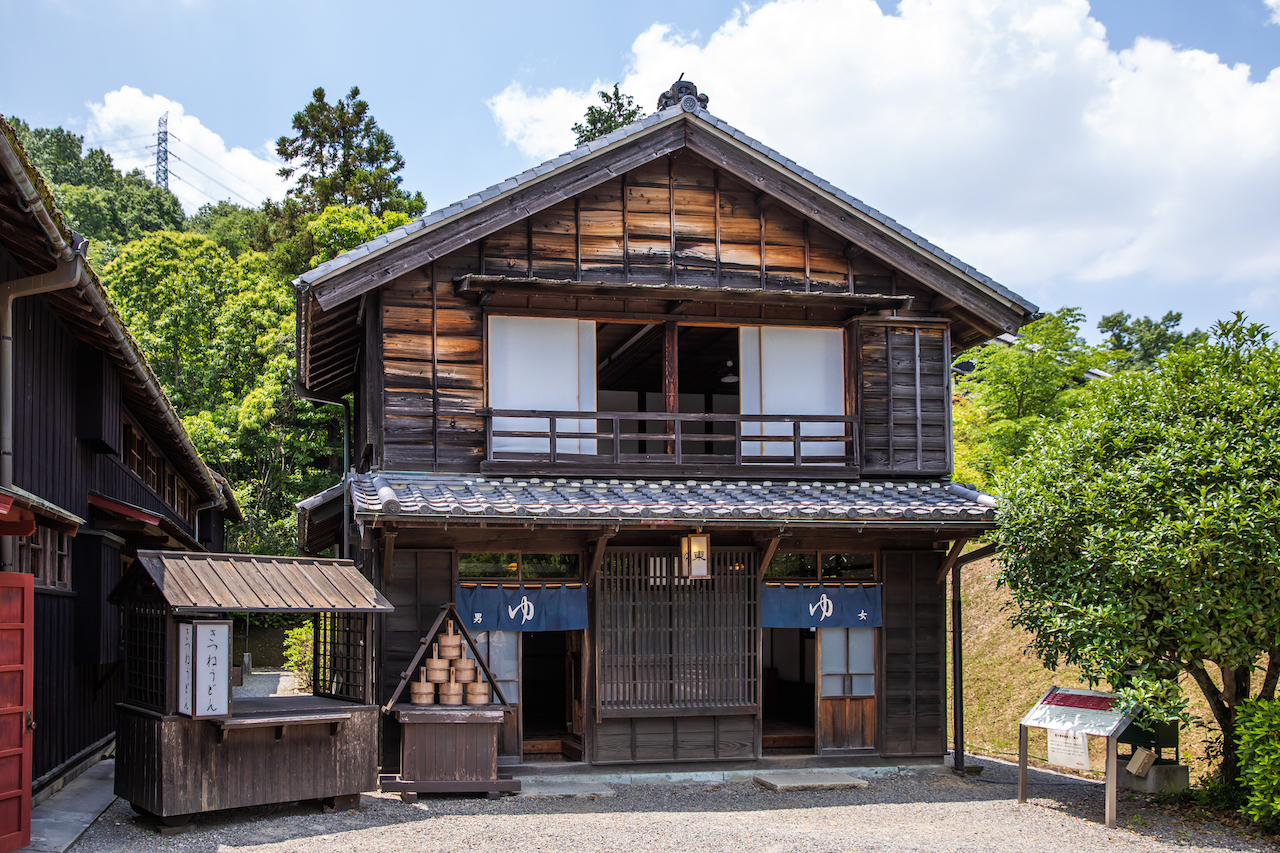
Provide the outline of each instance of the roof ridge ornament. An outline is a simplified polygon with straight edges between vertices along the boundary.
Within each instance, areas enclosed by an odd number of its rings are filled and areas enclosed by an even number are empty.
[[[689,81],[684,81],[682,73],[679,79],[665,92],[660,95],[657,106],[658,112],[678,104],[686,112],[694,112],[700,107],[706,110],[709,100],[707,94],[699,94],[696,85]]]

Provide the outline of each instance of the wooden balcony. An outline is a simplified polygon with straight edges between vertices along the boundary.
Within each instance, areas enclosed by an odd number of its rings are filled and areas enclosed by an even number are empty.
[[[854,478],[859,474],[857,417],[827,415],[773,415],[694,413],[537,411],[487,409],[485,414],[485,472],[535,475],[636,477],[643,476],[803,477]]]

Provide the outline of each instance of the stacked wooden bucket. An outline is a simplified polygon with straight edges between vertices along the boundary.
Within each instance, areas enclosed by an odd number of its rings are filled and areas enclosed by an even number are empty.
[[[432,646],[432,654],[419,669],[419,680],[410,684],[410,703],[416,705],[434,705],[438,686],[439,705],[481,705],[489,703],[490,691],[474,659],[467,657],[462,635],[454,632],[453,620],[447,620],[445,632],[438,634]]]

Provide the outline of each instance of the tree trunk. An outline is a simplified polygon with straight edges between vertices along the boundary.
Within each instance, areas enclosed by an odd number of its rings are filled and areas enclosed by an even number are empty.
[[[1235,726],[1237,709],[1242,702],[1249,698],[1251,667],[1234,668],[1220,663],[1219,667],[1224,686],[1220,691],[1202,664],[1194,663],[1186,667],[1199,686],[1207,701],[1222,734],[1222,758],[1219,771],[1222,782],[1232,788],[1237,785],[1241,775],[1236,741]]]

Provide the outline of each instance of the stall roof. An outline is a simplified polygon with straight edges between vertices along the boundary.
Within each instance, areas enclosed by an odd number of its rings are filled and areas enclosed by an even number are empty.
[[[351,561],[338,559],[278,557],[241,554],[194,554],[182,552],[139,551],[137,560],[175,611],[286,612],[390,612],[393,607],[359,572]]]

